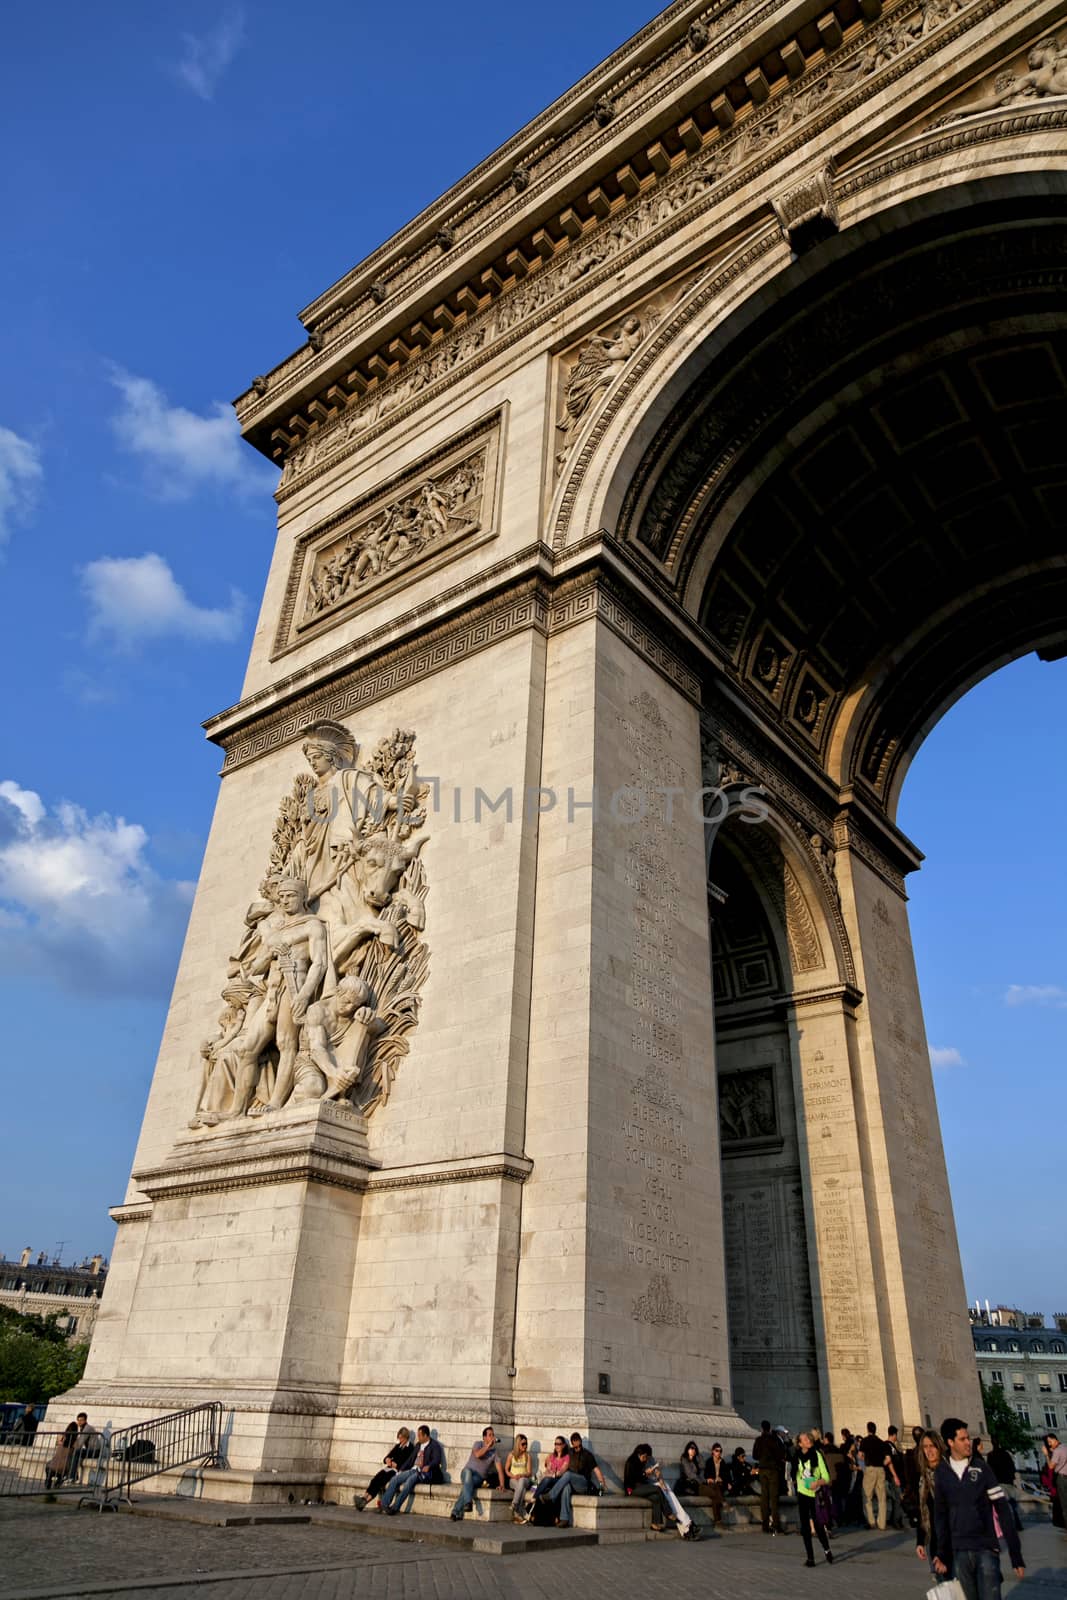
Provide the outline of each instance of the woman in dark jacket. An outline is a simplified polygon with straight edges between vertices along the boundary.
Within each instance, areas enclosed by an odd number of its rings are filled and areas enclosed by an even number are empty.
[[[697,1444],[694,1440],[689,1440],[684,1449],[679,1464],[679,1473],[673,1490],[678,1496],[687,1495],[694,1496],[700,1494],[703,1486],[703,1467]]]
[[[740,1446],[735,1449],[729,1468],[730,1478],[730,1494],[735,1495],[749,1495],[753,1493],[752,1473],[747,1460],[744,1448]]]
[[[668,1519],[667,1505],[661,1490],[650,1478],[649,1472],[654,1460],[652,1448],[649,1443],[640,1443],[624,1463],[623,1484],[626,1493],[649,1501],[652,1509],[652,1532],[665,1532]]]
[[[934,1502],[934,1477],[939,1464],[946,1454],[941,1436],[933,1431],[924,1431],[917,1445],[918,1473],[918,1484],[916,1536],[916,1553],[918,1558],[927,1560],[932,1574],[935,1559],[940,1558],[945,1565],[951,1567],[951,1554],[942,1552],[938,1548]]]

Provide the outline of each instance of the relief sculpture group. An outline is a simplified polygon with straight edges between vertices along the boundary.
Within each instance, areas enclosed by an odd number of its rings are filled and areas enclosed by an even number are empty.
[[[217,1032],[200,1046],[201,1086],[192,1128],[203,1128],[246,1117],[264,1117],[289,1105],[327,1100],[342,1101],[367,1114],[388,1098],[398,1063],[407,1052],[429,959],[423,938],[427,884],[421,860],[428,789],[417,784],[413,732],[398,730],[380,742],[365,766],[353,737],[339,723],[319,722],[306,729],[302,748],[312,773],[301,773],[280,806],[260,897],[247,908],[241,939],[228,965]]]

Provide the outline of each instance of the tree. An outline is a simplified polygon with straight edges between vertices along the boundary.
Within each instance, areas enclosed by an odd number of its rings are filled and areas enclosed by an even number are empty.
[[[998,1384],[987,1385],[980,1377],[984,1413],[989,1436],[998,1445],[1013,1453],[1030,1454],[1034,1448],[1034,1438],[1031,1430],[1007,1399],[1003,1387]]]
[[[0,1305],[0,1399],[18,1400],[27,1403],[45,1402],[73,1387],[82,1377],[88,1352],[88,1343],[69,1344],[57,1324],[58,1312],[45,1317],[34,1314],[25,1315]]]

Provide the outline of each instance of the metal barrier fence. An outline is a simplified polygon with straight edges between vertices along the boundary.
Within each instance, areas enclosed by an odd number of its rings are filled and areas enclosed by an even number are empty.
[[[110,1427],[81,1434],[39,1431],[30,1438],[10,1436],[0,1447],[0,1497],[40,1495],[46,1493],[80,1497],[104,1509],[128,1500],[135,1485],[153,1476],[191,1464],[212,1465],[218,1461],[222,1413],[221,1402],[211,1402],[114,1431]]]

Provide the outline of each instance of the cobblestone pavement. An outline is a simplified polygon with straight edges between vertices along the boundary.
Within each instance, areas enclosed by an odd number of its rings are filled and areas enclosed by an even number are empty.
[[[732,1600],[757,1594],[764,1600],[796,1596],[809,1581],[821,1599],[838,1594],[851,1600],[923,1600],[930,1581],[908,1535],[845,1532],[835,1542],[836,1564],[805,1573],[799,1537],[767,1539],[758,1534],[739,1534],[690,1546],[671,1540],[497,1557],[307,1525],[219,1528],[122,1514],[106,1517],[42,1503],[0,1503],[0,1597],[4,1600],[124,1596],[131,1600],[365,1600],[557,1600],[562,1589],[594,1598],[641,1592],[642,1600],[674,1600],[687,1589],[707,1600]],[[1014,1600],[1067,1600],[1067,1537],[1046,1526],[1026,1529],[1023,1542],[1030,1570],[1021,1584],[1009,1577],[1004,1592]]]

